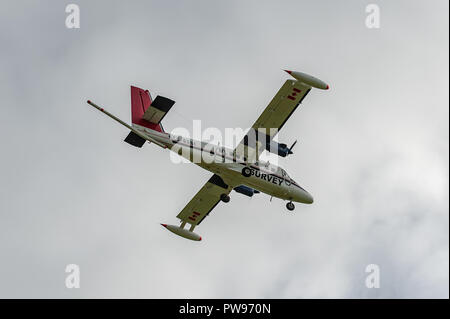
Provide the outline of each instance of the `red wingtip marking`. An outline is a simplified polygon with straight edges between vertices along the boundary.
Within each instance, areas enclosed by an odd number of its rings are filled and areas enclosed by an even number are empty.
[[[292,71],[288,70],[283,70],[289,74],[291,74]]]
[[[202,237],[200,237],[199,240],[200,242],[202,239]]]
[[[91,103],[91,101],[89,100],[87,100],[87,103]]]
[[[167,224],[161,224],[162,226],[167,228]]]
[[[329,89],[329,85],[328,84],[326,89],[328,90]]]

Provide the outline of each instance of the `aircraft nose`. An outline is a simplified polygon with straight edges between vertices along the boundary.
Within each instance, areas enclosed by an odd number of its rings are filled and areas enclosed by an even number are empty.
[[[297,185],[299,184],[294,184],[295,187],[291,188],[290,191],[291,197],[294,201],[307,204],[312,204],[314,201],[313,197],[308,191]]]
[[[305,203],[310,204],[311,204],[315,201],[314,200],[313,198],[312,195],[305,191],[304,193]]]
[[[314,200],[311,194],[309,194],[306,190],[302,189],[298,189],[296,192],[296,201],[307,204],[311,204],[315,201]]]

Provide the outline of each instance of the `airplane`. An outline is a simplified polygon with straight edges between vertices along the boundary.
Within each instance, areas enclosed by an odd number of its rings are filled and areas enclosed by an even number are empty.
[[[193,231],[215,207],[220,202],[228,203],[231,199],[229,195],[232,190],[250,197],[261,192],[287,201],[286,208],[290,211],[295,209],[293,202],[308,204],[313,204],[313,197],[287,174],[284,169],[267,161],[260,160],[259,155],[265,150],[283,157],[293,154],[292,150],[297,140],[288,148],[286,144],[274,142],[274,138],[313,87],[324,90],[328,90],[329,86],[321,80],[305,73],[294,71],[284,70],[295,79],[287,79],[272,100],[235,149],[228,148],[199,141],[165,132],[161,122],[176,101],[158,95],[153,101],[149,91],[131,85],[131,101],[132,125],[128,124],[89,100],[86,102],[116,121],[128,128],[130,132],[124,141],[140,149],[146,142],[153,143],[163,148],[168,149],[207,170],[213,173],[211,177],[176,217],[180,220],[180,225],[160,224],[170,231],[182,237],[195,241],[199,241],[203,238]],[[189,229],[185,228],[186,224],[190,225]]]

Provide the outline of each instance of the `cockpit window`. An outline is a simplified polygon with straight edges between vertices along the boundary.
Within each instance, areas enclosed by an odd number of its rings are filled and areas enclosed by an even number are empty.
[[[289,176],[285,170],[281,168],[279,168],[281,176],[288,181],[293,181]]]

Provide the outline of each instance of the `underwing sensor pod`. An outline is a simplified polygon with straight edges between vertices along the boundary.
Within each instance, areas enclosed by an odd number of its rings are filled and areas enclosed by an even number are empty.
[[[176,102],[164,96],[157,96],[153,99],[149,91],[131,85],[131,125],[118,118],[88,99],[88,103],[92,106],[129,129],[125,142],[138,149],[148,142],[165,149],[172,151],[213,174],[176,216],[180,222],[180,226],[165,224],[160,224],[165,228],[176,235],[195,241],[201,241],[202,237],[194,232],[194,228],[201,224],[206,217],[210,216],[215,207],[230,202],[230,194],[233,189],[238,193],[251,197],[259,192],[287,201],[286,207],[290,212],[295,209],[294,203],[313,204],[313,197],[291,177],[287,173],[283,168],[267,161],[261,160],[260,155],[266,150],[282,157],[293,154],[292,150],[297,140],[289,148],[286,144],[273,141],[278,133],[302,103],[312,88],[325,89],[330,88],[326,83],[310,75],[295,71],[287,71],[294,79],[287,79],[262,113],[254,123],[249,131],[234,149],[227,148],[222,146],[206,147],[204,142],[196,141],[188,137],[174,136],[164,130],[161,122]],[[264,139],[258,140],[258,136],[250,132],[264,132]],[[160,169],[162,163],[152,163],[153,169]]]
[[[259,191],[244,185],[240,185],[240,186],[234,188],[235,191],[244,195],[251,197],[255,194],[261,193]]]

